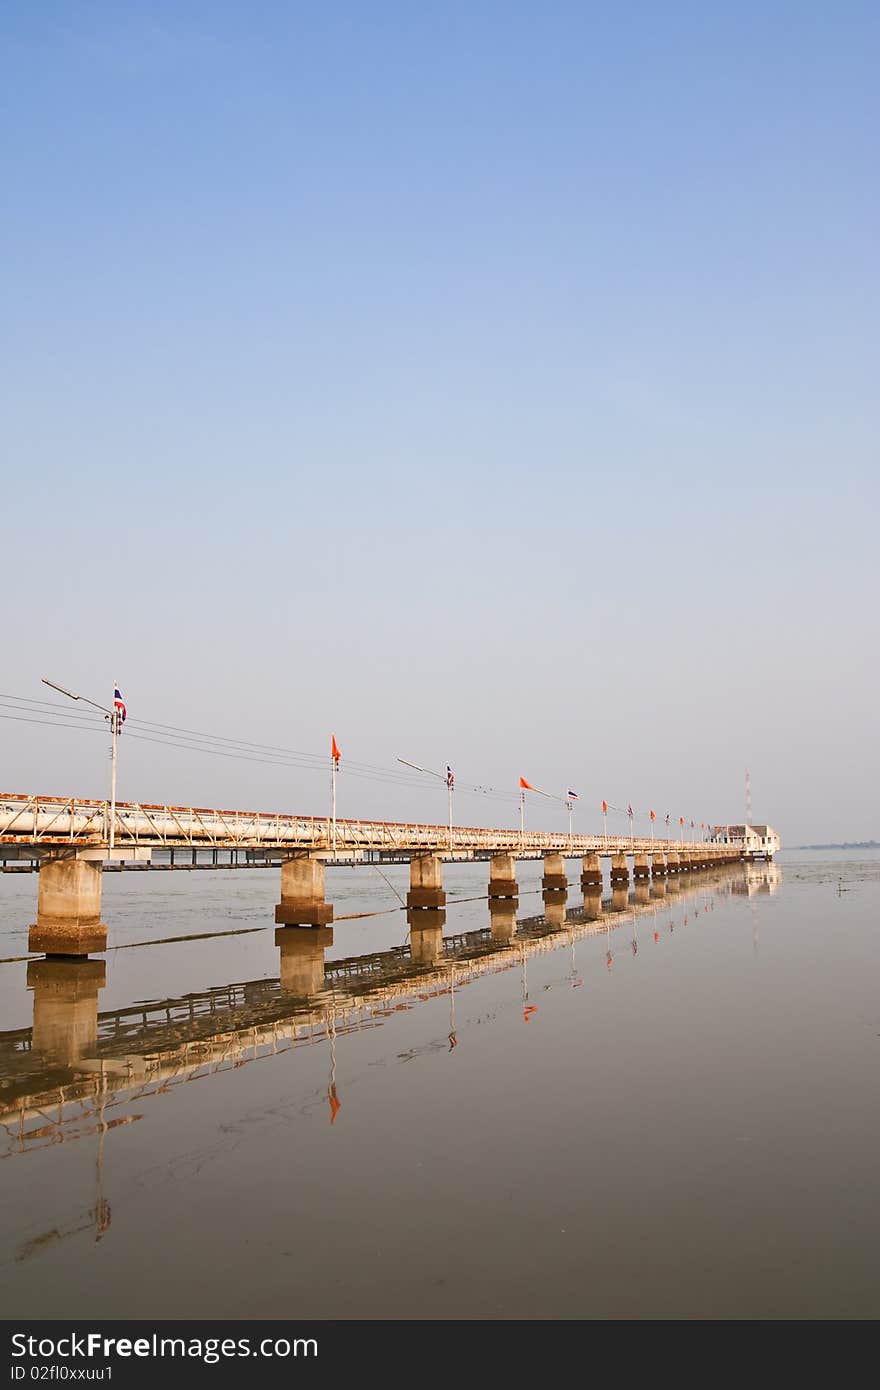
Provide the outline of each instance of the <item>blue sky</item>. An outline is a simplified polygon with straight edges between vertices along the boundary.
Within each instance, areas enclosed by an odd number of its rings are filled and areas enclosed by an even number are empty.
[[[2,691],[40,699],[43,673],[99,695],[117,676],[133,717],[321,753],[333,728],[347,756],[382,767],[402,755],[485,785],[579,786],[586,826],[602,798],[721,819],[741,816],[743,767],[752,766],[756,810],[792,840],[877,834],[876,654],[878,95],[880,12],[869,4],[665,4],[233,5],[7,4],[0,19],[3,60],[3,511],[7,562]],[[120,793],[135,798],[323,811],[326,777],[128,741]],[[0,724],[0,781],[7,789],[100,795],[107,769],[92,737],[10,721]],[[365,780],[341,792],[341,812],[442,817],[434,790]],[[516,809],[462,797],[461,819],[491,821]]]

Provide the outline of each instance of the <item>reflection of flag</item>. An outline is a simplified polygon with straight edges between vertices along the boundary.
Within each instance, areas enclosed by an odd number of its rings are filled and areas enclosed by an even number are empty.
[[[329,1094],[328,1096],[330,1108],[330,1121],[331,1127],[334,1122],[341,1107],[341,1103],[338,1099],[336,1092],[336,1087],[333,1083],[329,1089]]]
[[[651,823],[652,822],[654,822],[656,818],[655,812],[651,809],[649,813]]]
[[[537,1010],[537,1006],[528,1005],[523,1008],[523,1018],[525,1022],[529,1022],[531,1017]]]
[[[454,788],[454,775],[450,766],[447,763],[446,768],[446,783],[448,788]]]
[[[579,799],[578,794],[569,788],[567,792],[567,798],[572,801]]]
[[[607,814],[608,806],[607,801],[603,800],[602,803],[602,808],[603,814]]]
[[[519,784],[521,789],[528,790],[534,790],[534,788],[528,783],[526,779],[521,776],[519,780]]]
[[[125,722],[127,715],[126,705],[121,696],[120,689],[114,688],[114,708],[118,717],[120,725]]]
[[[338,766],[341,754],[336,740],[335,735],[331,735],[331,755],[338,768]]]

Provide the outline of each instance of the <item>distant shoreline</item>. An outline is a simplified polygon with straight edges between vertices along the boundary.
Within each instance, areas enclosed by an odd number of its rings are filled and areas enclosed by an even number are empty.
[[[880,842],[873,840],[868,841],[820,844],[812,844],[793,846],[789,848],[800,850],[828,850],[832,849],[845,850],[857,850],[880,849]]]

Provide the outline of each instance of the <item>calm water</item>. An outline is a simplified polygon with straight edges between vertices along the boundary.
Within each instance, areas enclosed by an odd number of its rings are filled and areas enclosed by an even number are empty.
[[[683,890],[596,919],[543,920],[538,865],[520,866],[519,926],[514,941],[492,940],[486,900],[449,904],[440,962],[428,964],[437,943],[420,937],[421,966],[401,952],[408,928],[394,891],[406,892],[406,866],[327,872],[337,914],[382,913],[336,924],[320,994],[297,995],[315,961],[280,956],[272,926],[278,871],[105,875],[104,910],[111,934],[104,981],[30,976],[24,963],[0,964],[0,1300],[6,1317],[628,1317],[877,1317],[880,1313],[880,854],[784,853],[774,867],[704,876]],[[0,956],[23,955],[37,892],[34,876],[0,875]],[[447,891],[464,899],[485,893],[486,865],[446,868]],[[140,946],[161,937],[241,931],[215,940]],[[370,953],[370,970],[339,966],[341,960]],[[572,885],[569,910],[583,901]]]

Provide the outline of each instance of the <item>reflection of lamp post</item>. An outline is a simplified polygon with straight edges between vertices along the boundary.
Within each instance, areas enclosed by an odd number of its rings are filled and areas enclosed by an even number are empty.
[[[41,678],[43,683],[73,700],[86,703],[101,711],[110,724],[111,738],[111,778],[109,840],[110,851],[115,847],[115,821],[117,764],[117,741],[125,716],[121,698],[117,694],[118,688],[114,686],[114,707],[109,709],[88,698],[70,691],[47,678]]]
[[[445,775],[412,763],[407,760],[398,757],[397,761],[419,772],[434,777],[446,783],[448,795],[448,830],[449,852],[453,852],[453,816],[454,808],[453,804],[454,792],[454,774],[448,764]]]

